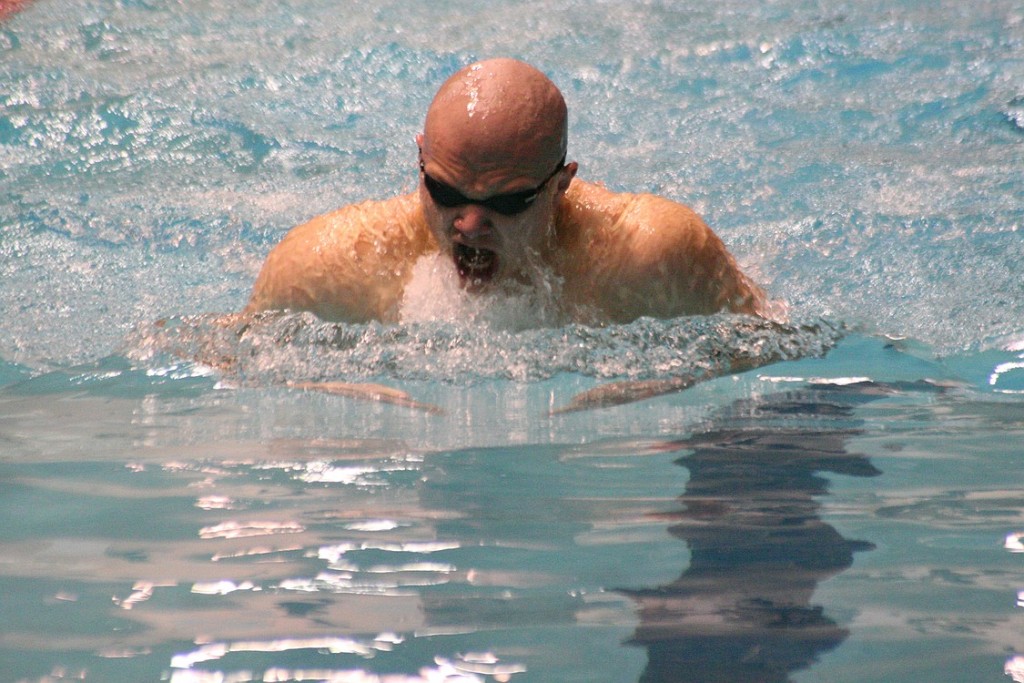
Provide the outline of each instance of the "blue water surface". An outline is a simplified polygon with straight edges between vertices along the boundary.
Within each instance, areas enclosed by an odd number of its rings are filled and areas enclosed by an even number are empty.
[[[187,681],[1024,681],[1024,475],[1020,463],[1024,429],[1024,13],[1017,2],[633,2],[225,2],[157,3],[132,0],[39,0],[0,20],[0,646],[0,680]],[[219,318],[243,307],[264,256],[292,225],[350,202],[410,191],[417,182],[414,139],[437,84],[469,61],[503,54],[534,62],[563,89],[570,108],[570,152],[583,177],[619,190],[656,192],[695,207],[772,297],[790,306],[785,325],[723,315],[602,327],[551,324],[531,299],[474,300],[424,284],[400,325],[338,325],[303,314],[266,315],[242,328]],[[562,413],[576,395],[611,383],[698,379],[725,369],[722,358],[753,368],[642,401]],[[376,383],[408,392],[412,407],[289,387],[300,380]]]

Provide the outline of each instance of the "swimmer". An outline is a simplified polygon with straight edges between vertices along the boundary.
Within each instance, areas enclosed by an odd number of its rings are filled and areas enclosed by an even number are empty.
[[[421,257],[440,253],[469,293],[484,292],[512,282],[530,287],[559,282],[559,314],[567,321],[591,324],[625,323],[642,316],[665,318],[722,311],[761,315],[765,305],[764,293],[743,274],[721,241],[694,211],[679,203],[649,194],[617,193],[577,177],[578,163],[567,160],[567,109],[561,92],[543,73],[522,61],[500,58],[469,65],[443,83],[428,109],[422,133],[417,135],[419,182],[417,190],[405,195],[348,206],[313,219],[291,230],[269,255],[259,275],[245,313],[272,310],[310,311],[325,320],[343,322],[398,321],[401,303],[414,266]]]

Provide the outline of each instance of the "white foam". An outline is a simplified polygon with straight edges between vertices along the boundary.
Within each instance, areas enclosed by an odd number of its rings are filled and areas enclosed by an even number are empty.
[[[478,293],[471,293],[464,290],[451,260],[438,252],[421,257],[414,266],[400,306],[399,317],[403,324],[446,322],[454,324],[483,325],[492,329],[513,331],[548,326],[558,321],[560,316],[558,303],[561,283],[551,274],[538,268],[529,285],[507,284]]]

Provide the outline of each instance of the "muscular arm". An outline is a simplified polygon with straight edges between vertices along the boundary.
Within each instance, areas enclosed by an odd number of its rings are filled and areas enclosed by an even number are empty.
[[[391,319],[395,314],[412,263],[433,244],[415,195],[406,195],[383,201],[371,201],[349,206],[318,217],[293,229],[270,253],[255,284],[246,312],[278,309],[307,310],[326,320],[356,322]]]

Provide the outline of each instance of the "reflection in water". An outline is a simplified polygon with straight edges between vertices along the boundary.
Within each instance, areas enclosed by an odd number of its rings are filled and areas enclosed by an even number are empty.
[[[479,676],[568,680],[599,670],[598,680],[636,680],[645,651],[617,648],[626,633],[647,652],[643,681],[781,681],[843,642],[848,633],[813,601],[819,583],[851,566],[853,553],[870,545],[845,539],[821,519],[818,500],[827,493],[826,472],[866,477],[879,474],[866,457],[846,452],[863,427],[854,414],[858,405],[909,387],[863,383],[846,386],[822,385],[736,403],[695,436],[648,451],[649,439],[584,440],[581,445],[559,443],[417,452],[397,440],[361,440],[345,436],[178,444],[147,420],[140,433],[155,442],[140,448],[136,432],[115,440],[105,427],[119,402],[104,400],[98,437],[82,427],[85,456],[75,461],[59,450],[0,461],[0,515],[12,520],[1,528],[0,613],[7,628],[0,641],[0,669],[17,679],[38,680],[56,667],[87,671],[93,680],[227,680],[244,672],[263,672],[264,679],[362,680],[403,671],[407,681]],[[685,449],[679,463],[691,475],[669,531],[688,545],[691,563],[677,580],[656,588],[611,595],[608,586],[654,586],[680,570],[683,546],[665,539],[663,511],[678,499],[686,473],[667,464]],[[37,433],[25,426],[55,419],[35,397],[9,397],[4,434]],[[929,491],[920,502],[970,526],[983,517]],[[90,398],[60,401],[63,424],[81,424],[99,414]],[[894,634],[916,633],[914,624],[944,622],[946,615],[915,609]],[[1000,537],[1008,551],[1024,547],[1019,531]],[[886,568],[894,576],[914,577],[916,566]],[[223,418],[212,414],[209,425],[224,428]]]
[[[856,406],[891,390],[876,384],[822,385],[735,404],[714,418],[707,431],[665,446],[693,451],[678,461],[691,475],[672,534],[686,542],[692,556],[686,571],[669,585],[629,593],[639,604],[641,621],[632,641],[648,649],[649,662],[641,682],[693,681],[756,681],[762,683],[788,680],[789,673],[811,665],[819,655],[838,646],[848,633],[823,613],[822,607],[810,603],[818,583],[851,566],[853,552],[873,548],[870,543],[847,540],[819,517],[817,497],[827,493],[827,480],[818,474],[825,471],[863,477],[881,474],[866,457],[846,452],[845,442],[861,432],[852,412]]]

